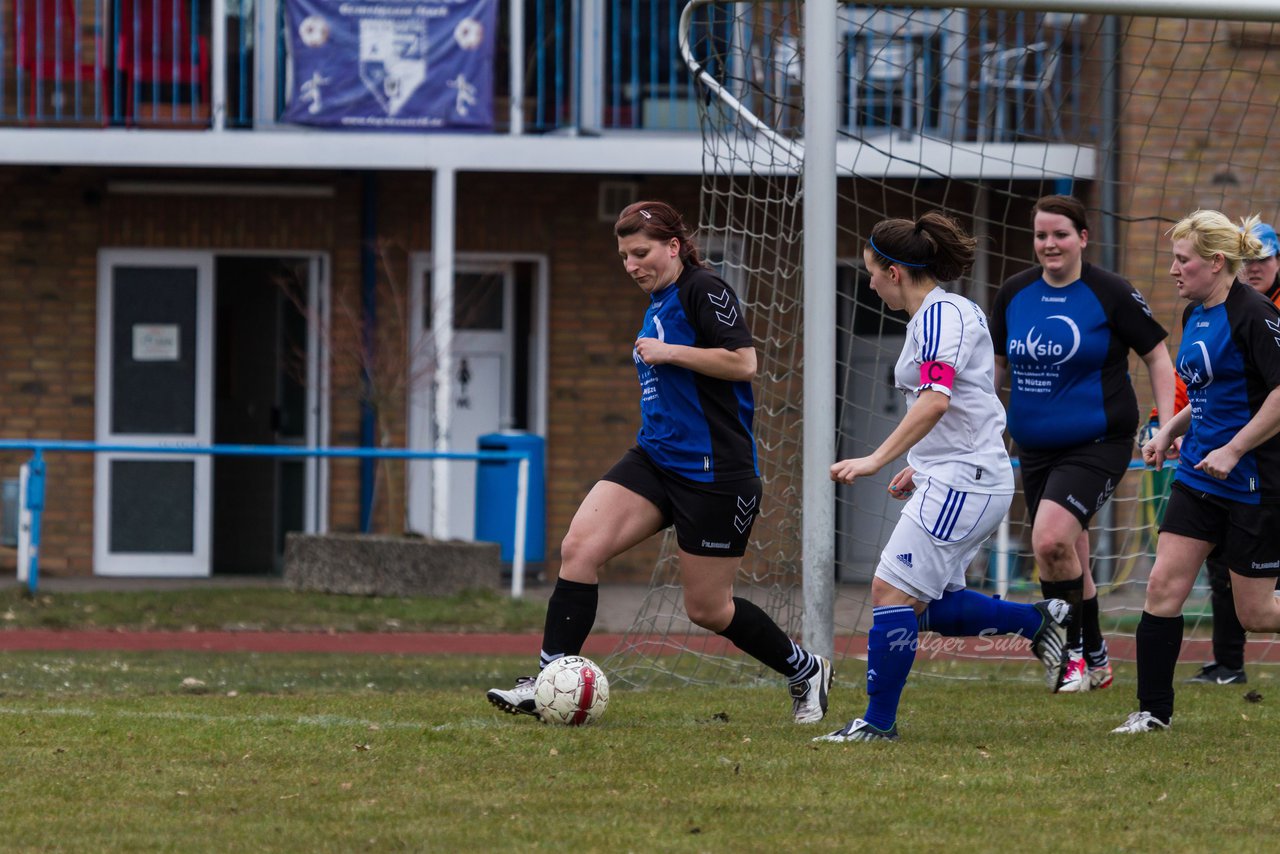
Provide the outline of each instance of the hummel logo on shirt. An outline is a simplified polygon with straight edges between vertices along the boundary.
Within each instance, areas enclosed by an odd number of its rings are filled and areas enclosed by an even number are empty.
[[[912,568],[912,553],[904,553],[896,556],[896,559],[909,568]]]
[[[709,293],[707,294],[708,298],[715,307],[719,309],[728,308],[727,312],[715,311],[716,316],[722,323],[732,326],[737,320],[737,311],[736,306],[730,305],[730,293],[726,288],[719,296]]]

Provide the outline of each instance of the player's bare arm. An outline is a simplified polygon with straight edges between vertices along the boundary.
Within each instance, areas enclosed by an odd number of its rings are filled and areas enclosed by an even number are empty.
[[[1162,342],[1141,357],[1147,368],[1153,396],[1161,423],[1170,419],[1173,414],[1176,382],[1172,362],[1165,344]]]
[[[1227,478],[1241,458],[1248,452],[1280,432],[1280,387],[1273,389],[1256,413],[1226,446],[1212,450],[1194,467],[1219,480]]]
[[[885,465],[904,454],[929,433],[941,419],[950,406],[950,396],[927,388],[910,408],[900,424],[870,456],[839,461],[831,467],[830,474],[832,480],[841,483],[851,484],[859,477],[874,475]]]
[[[635,343],[635,352],[648,365],[668,364],[685,368],[718,379],[733,381],[749,381],[754,378],[757,368],[757,355],[753,347],[730,350],[722,348],[702,348],[666,343],[654,338],[640,338]]]
[[[1169,450],[1173,445],[1175,439],[1179,438],[1185,434],[1190,424],[1192,411],[1191,407],[1187,406],[1162,425],[1155,435],[1143,445],[1142,452],[1144,463],[1158,471],[1162,469],[1163,463],[1169,456]]]

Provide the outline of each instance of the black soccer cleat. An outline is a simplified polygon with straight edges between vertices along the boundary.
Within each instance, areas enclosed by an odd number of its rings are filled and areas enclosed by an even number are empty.
[[[1194,684],[1213,684],[1220,685],[1247,684],[1247,675],[1243,669],[1236,670],[1225,667],[1214,662],[1210,662],[1202,667],[1200,671],[1185,681]]]
[[[855,718],[838,731],[811,739],[816,742],[834,742],[839,743],[861,741],[895,741],[899,739],[896,723],[888,730],[880,730],[861,718]]]

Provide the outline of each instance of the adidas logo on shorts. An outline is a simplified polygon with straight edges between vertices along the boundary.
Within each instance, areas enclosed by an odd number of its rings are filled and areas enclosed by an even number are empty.
[[[912,568],[912,557],[911,553],[904,553],[896,556],[896,559],[909,568]]]

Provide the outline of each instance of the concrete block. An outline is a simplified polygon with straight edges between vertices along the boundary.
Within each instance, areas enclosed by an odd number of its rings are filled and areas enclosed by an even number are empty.
[[[342,533],[312,534],[288,533],[284,561],[284,580],[289,589],[357,595],[395,596],[448,596],[470,588],[502,589],[500,549],[498,544],[451,540],[443,541],[423,538]]]

